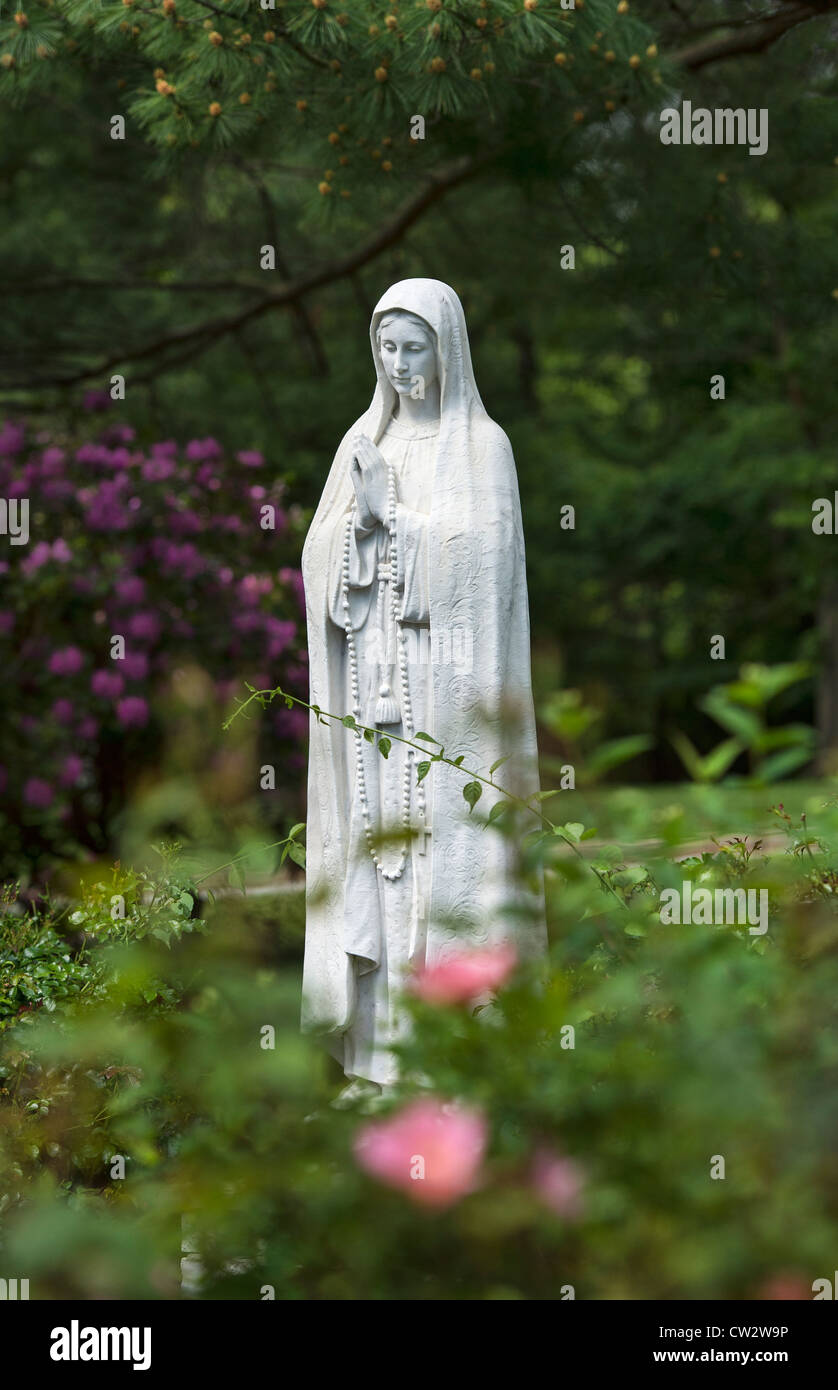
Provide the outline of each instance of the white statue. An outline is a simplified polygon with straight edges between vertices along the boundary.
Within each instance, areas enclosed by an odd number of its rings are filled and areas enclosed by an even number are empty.
[[[312,705],[410,741],[426,732],[481,776],[506,756],[499,781],[520,796],[538,791],[523,534],[515,466],[508,438],[486,413],[475,384],[462,305],[453,289],[436,280],[413,279],[395,284],[375,306],[370,332],[377,383],[371,406],[346,434],[336,455],[303,551]],[[436,750],[434,743],[418,741],[425,754],[393,741],[387,759],[362,734],[312,716],[308,782],[306,939],[302,1026],[327,1033],[328,1046],[350,1079],[359,1078],[374,1092],[397,1082],[397,1065],[390,1045],[404,1035],[397,999],[410,972],[474,945],[514,943],[519,955],[540,953],[545,945],[542,899],[515,886],[515,846],[471,814],[462,790],[469,777],[438,763],[420,780],[416,767]],[[481,814],[500,798],[484,787]]]

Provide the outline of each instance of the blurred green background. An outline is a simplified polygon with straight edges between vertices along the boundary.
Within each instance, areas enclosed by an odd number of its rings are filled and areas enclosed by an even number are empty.
[[[38,1296],[177,1296],[180,1216],[194,1210],[208,1296],[259,1297],[257,1275],[282,1297],[555,1297],[566,1282],[588,1297],[796,1297],[835,1261],[833,781],[838,733],[838,573],[834,536],[812,532],[813,502],[835,495],[838,132],[835,4],[777,4],[769,17],[745,3],[472,0],[227,3],[40,0],[0,16],[2,333],[0,385],[2,495],[31,498],[31,545],[4,548],[0,565],[2,872],[10,885],[2,923],[4,1260],[38,1277]],[[492,1119],[492,1179],[445,1227],[360,1178],[350,1154],[357,1118],[323,1110],[337,1078],[297,1036],[302,874],[274,845],[304,813],[304,724],[276,705],[221,732],[247,682],[306,692],[298,570],[301,541],[340,436],[370,398],[369,313],[389,283],[415,274],[447,280],[464,300],[480,394],[515,448],[527,544],[535,685],[545,786],[570,762],[578,780],[560,814],[593,834],[579,847],[618,887],[611,907],[583,862],[545,848],[555,969],[546,997],[526,977],[514,985],[495,1033],[454,1014],[417,1017],[417,1058],[440,1092],[471,1097]],[[622,921],[672,873],[675,853],[711,875],[760,875],[773,896],[770,940]],[[768,148],[661,145],[659,111],[688,99],[694,106],[767,109]],[[586,1226],[544,1217],[521,1173],[539,1144],[562,1145],[587,1171]],[[124,689],[102,683],[107,634],[133,622],[141,659]],[[739,861],[712,840],[760,837],[771,858]],[[557,1031],[570,1018],[589,1031],[568,1072]],[[707,1185],[706,1160],[729,1145],[734,1182]],[[138,1178],[124,1185],[108,1177],[112,1153],[131,1152]],[[109,889],[128,895],[127,926],[107,914]],[[784,799],[798,828],[790,843],[772,805]],[[259,1050],[257,1028],[274,1021],[277,1051]],[[277,507],[275,531],[259,525],[266,504]]]

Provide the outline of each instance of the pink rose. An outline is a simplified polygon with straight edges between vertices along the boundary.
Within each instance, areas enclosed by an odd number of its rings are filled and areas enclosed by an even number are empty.
[[[560,1216],[570,1220],[578,1218],[582,1212],[582,1193],[584,1178],[581,1167],[569,1158],[558,1155],[549,1150],[539,1150],[533,1161],[531,1178],[533,1188],[544,1204]]]
[[[801,1275],[791,1271],[779,1271],[763,1283],[756,1295],[757,1299],[772,1301],[791,1301],[810,1300],[813,1296],[812,1282],[807,1282]]]
[[[399,1189],[420,1205],[441,1209],[451,1205],[476,1187],[487,1141],[487,1123],[482,1112],[431,1098],[421,1098],[409,1103],[399,1112],[387,1118],[366,1124],[356,1136],[354,1148],[356,1159],[363,1169],[386,1185]]]
[[[512,945],[503,945],[461,951],[437,965],[421,968],[410,984],[411,991],[427,1003],[447,1005],[472,1002],[497,990],[506,980],[514,968],[518,957]]]

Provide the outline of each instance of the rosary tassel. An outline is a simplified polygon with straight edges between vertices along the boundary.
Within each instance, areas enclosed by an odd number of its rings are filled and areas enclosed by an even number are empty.
[[[389,686],[381,686],[375,712],[375,724],[380,725],[393,725],[400,722],[400,712],[397,703],[390,690]]]

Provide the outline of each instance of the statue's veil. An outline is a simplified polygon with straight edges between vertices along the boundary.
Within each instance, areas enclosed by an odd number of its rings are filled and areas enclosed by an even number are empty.
[[[348,443],[357,434],[366,434],[376,443],[381,439],[396,403],[396,392],[388,380],[381,361],[377,338],[378,325],[385,316],[399,310],[419,317],[432,329],[436,345],[440,387],[440,440],[468,423],[473,414],[490,423],[478,391],[474,375],[463,308],[455,291],[442,282],[430,279],[408,279],[392,286],[380,299],[374,309],[370,327],[370,340],[377,381],[370,406],[349,430],[338,450],[311,527],[312,534],[337,507],[343,512],[354,494],[348,472]]]

